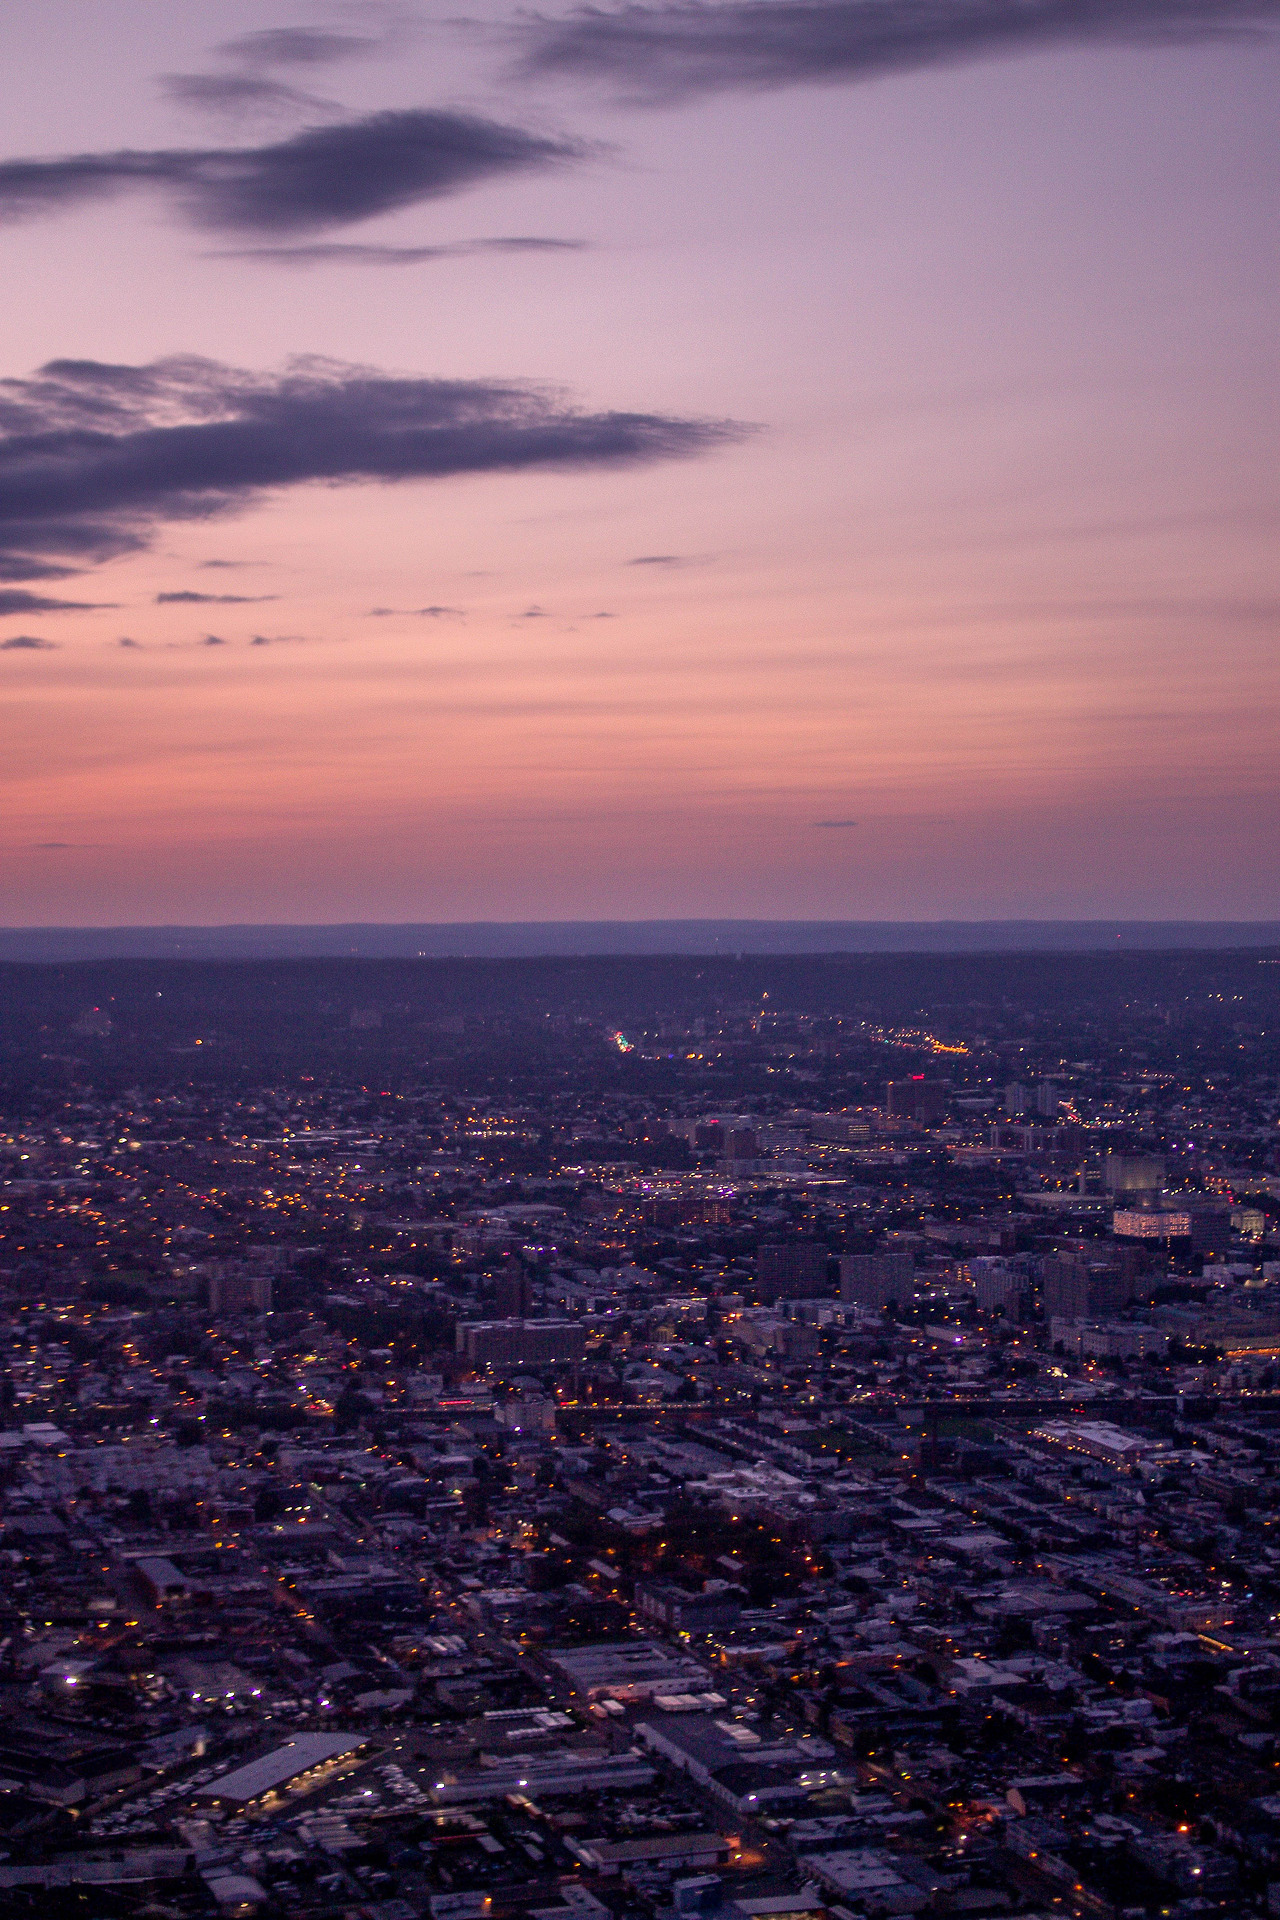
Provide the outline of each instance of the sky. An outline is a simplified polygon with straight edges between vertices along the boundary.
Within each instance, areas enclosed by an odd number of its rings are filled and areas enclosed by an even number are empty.
[[[13,0],[0,18],[6,97],[0,187],[0,925],[655,918],[1268,918],[1280,915],[1277,395],[1280,0],[635,0],[635,4],[251,5],[241,0]]]

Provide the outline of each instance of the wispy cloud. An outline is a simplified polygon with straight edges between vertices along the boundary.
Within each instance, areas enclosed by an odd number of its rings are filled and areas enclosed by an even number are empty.
[[[256,30],[221,43],[216,49],[217,54],[255,69],[331,66],[379,53],[396,43],[412,17],[402,12],[394,26],[389,21],[379,33],[352,34],[311,26],[291,26]]]
[[[18,571],[10,571],[10,557],[0,552],[0,580],[62,579],[75,572],[76,568],[48,561],[38,561],[29,556],[21,556],[17,564]]]
[[[260,29],[226,41],[214,48],[214,57],[223,63],[210,71],[163,75],[158,85],[173,103],[191,110],[240,119],[304,112],[337,112],[336,105],[277,78],[278,71],[326,69],[399,51],[421,36],[422,20],[414,10],[398,8],[365,8],[360,33],[306,25]]]
[[[585,150],[577,143],[466,115],[437,110],[418,109],[378,113],[359,120],[308,128],[274,144],[203,149],[131,150],[0,162],[0,219],[24,219],[129,190],[156,190],[173,198],[191,221],[205,228],[266,234],[308,233],[353,224],[372,216],[450,194],[483,179],[535,169],[580,158]]]
[[[856,819],[830,819],[828,820],[820,820],[812,823],[815,828],[824,829],[841,829],[858,827],[859,823]]]
[[[262,120],[284,115],[325,114],[341,111],[336,103],[253,73],[217,72],[171,73],[159,77],[158,85],[162,94],[177,106],[231,120]]]
[[[641,413],[583,411],[560,394],[523,383],[433,380],[314,360],[296,362],[280,374],[253,374],[191,357],[135,366],[57,360],[27,379],[0,381],[0,568],[8,578],[37,577],[50,558],[86,564],[144,546],[157,524],[208,517],[246,503],[263,492],[314,482],[397,481],[552,468],[582,471],[708,452],[745,432],[732,423]],[[29,611],[40,596],[27,595],[12,611]]]
[[[210,594],[189,590],[156,593],[155,600],[156,605],[242,605],[261,604],[278,599],[277,595],[246,596],[230,594]]]
[[[1280,20],[1280,0],[730,0],[710,6],[695,0],[671,0],[667,5],[582,6],[562,17],[528,19],[517,28],[524,72],[605,82],[633,99],[666,102],[723,90],[772,88],[798,82],[845,81],[1016,51],[1095,42],[1172,45],[1268,31]]]
[[[434,619],[450,617],[464,618],[464,610],[456,607],[444,605],[430,605],[417,608],[401,609],[378,607],[370,609],[368,617],[374,618],[395,617],[422,617]]]
[[[8,636],[0,641],[0,651],[41,651],[55,649],[56,643],[45,638],[22,634]]]
[[[58,599],[15,588],[0,589],[0,617],[31,613],[74,612],[99,610],[110,603],[89,603]],[[11,578],[32,577],[20,571],[5,575]]]
[[[584,251],[592,244],[583,240],[533,236],[516,236],[479,239],[433,245],[403,246],[350,243],[312,243],[307,245],[213,250],[204,257],[257,261],[265,264],[304,267],[323,265],[381,266],[402,267],[485,254],[510,254]]]

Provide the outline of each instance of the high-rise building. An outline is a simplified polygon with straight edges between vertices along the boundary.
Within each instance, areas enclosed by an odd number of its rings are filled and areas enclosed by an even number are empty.
[[[580,1325],[571,1321],[549,1320],[532,1321],[504,1320],[505,1321],[459,1323],[456,1334],[456,1348],[476,1371],[581,1363],[585,1352],[585,1333]]]
[[[1225,1254],[1231,1249],[1232,1236],[1231,1210],[1226,1204],[1211,1204],[1189,1206],[1191,1233],[1191,1252],[1205,1254]]]
[[[1134,1294],[1133,1274],[1123,1266],[1092,1262],[1073,1250],[1045,1256],[1042,1272],[1042,1296],[1046,1318],[1093,1319],[1113,1313],[1130,1302]]]
[[[208,1282],[210,1314],[267,1313],[272,1310],[272,1279],[269,1273],[244,1271],[236,1272],[223,1270],[211,1273]]]
[[[526,1270],[514,1260],[498,1272],[495,1279],[495,1307],[497,1316],[502,1319],[523,1319],[530,1313],[533,1303],[532,1283]]]
[[[1060,1098],[1057,1084],[1051,1080],[1043,1080],[1036,1086],[1036,1110],[1039,1115],[1046,1118],[1056,1118],[1060,1107]]]
[[[767,1304],[785,1297],[810,1297],[826,1292],[830,1256],[826,1247],[818,1242],[798,1240],[793,1242],[761,1245],[757,1251],[757,1292],[761,1301]]]
[[[1009,1315],[1016,1309],[1026,1288],[1024,1276],[1004,1260],[994,1256],[980,1256],[967,1261],[968,1276],[974,1287],[975,1304],[982,1311],[1003,1311]]]
[[[882,1308],[892,1303],[910,1302],[914,1289],[914,1260],[910,1253],[892,1252],[880,1254],[845,1256],[839,1260],[841,1302],[873,1308]]]
[[[725,1199],[694,1194],[687,1195],[678,1193],[656,1195],[642,1205],[642,1215],[646,1223],[662,1226],[697,1225],[727,1225],[731,1217],[729,1203]]]
[[[1016,1082],[1007,1084],[1004,1089],[1003,1106],[1007,1116],[1020,1116],[1028,1110],[1028,1088],[1024,1085]]]
[[[1108,1152],[1105,1157],[1105,1188],[1108,1193],[1132,1196],[1157,1194],[1164,1186],[1166,1174],[1164,1158],[1153,1155],[1136,1155]]]
[[[886,1105],[890,1116],[907,1119],[926,1125],[940,1124],[946,1118],[951,1090],[946,1082],[927,1079],[923,1076],[913,1077],[907,1080],[887,1082]]]

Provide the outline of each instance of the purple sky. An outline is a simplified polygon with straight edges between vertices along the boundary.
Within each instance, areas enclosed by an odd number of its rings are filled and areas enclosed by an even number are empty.
[[[0,923],[611,917],[1271,917],[1279,914],[1277,404],[1280,0],[953,0],[749,0],[533,16],[491,0],[461,17],[396,8],[16,0],[0,21],[7,113],[0,167],[0,714]]]

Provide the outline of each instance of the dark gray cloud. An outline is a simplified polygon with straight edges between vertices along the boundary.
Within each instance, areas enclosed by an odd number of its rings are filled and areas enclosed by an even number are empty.
[[[407,266],[489,253],[506,254],[587,250],[591,243],[583,240],[533,236],[510,236],[419,246],[402,246],[349,243],[317,243],[293,246],[220,249],[205,256],[211,258],[226,258],[300,267],[329,264],[367,266]]]
[[[23,634],[9,636],[0,641],[0,651],[23,651],[52,650],[57,644],[44,638]]]
[[[223,43],[213,50],[227,65],[214,71],[163,75],[159,82],[162,91],[179,106],[240,119],[304,112],[337,112],[334,102],[320,99],[275,77],[278,70],[326,68],[399,50],[421,35],[421,21],[414,11],[394,7],[364,9],[371,32],[351,33],[310,26],[279,27],[254,31]]]
[[[220,44],[216,51],[226,58],[259,68],[328,66],[364,57],[382,50],[386,39],[382,36],[354,35],[311,27],[283,27],[255,31]]]
[[[854,819],[832,819],[828,820],[821,820],[813,823],[815,828],[826,829],[835,829],[852,828],[858,826],[859,822]]]
[[[178,106],[231,119],[263,119],[286,114],[296,116],[302,113],[330,113],[338,110],[336,104],[260,75],[236,72],[162,74],[158,84],[163,95]]]
[[[633,566],[647,566],[670,567],[686,564],[683,556],[671,554],[652,554],[636,556],[626,564]]]
[[[276,599],[277,595],[248,596],[224,594],[209,594],[188,590],[162,592],[155,595],[155,605],[190,604],[241,605],[259,604]]]
[[[97,610],[100,603],[88,603],[62,600],[32,593],[21,589],[0,589],[0,617],[29,613],[72,612]],[[13,571],[5,577],[23,578],[32,576]]]
[[[27,379],[0,381],[0,570],[9,578],[35,577],[51,561],[84,565],[142,547],[160,523],[208,517],[235,508],[263,492],[314,482],[394,481],[542,469],[593,469],[703,453],[744,433],[731,423],[622,412],[587,413],[555,393],[526,384],[417,378],[316,360],[295,362],[282,373],[262,376],[190,357],[134,366],[57,360]]]
[[[561,18],[534,18],[517,29],[525,72],[603,81],[636,99],[670,101],[721,90],[770,88],[805,81],[845,81],[1008,52],[1095,42],[1167,45],[1268,31],[1280,20],[1280,0],[729,0],[715,5],[669,0],[669,4],[579,8]]]
[[[0,162],[0,220],[30,217],[130,190],[155,190],[174,198],[190,220],[206,228],[266,234],[299,234],[348,225],[385,212],[440,197],[495,175],[518,173],[581,157],[581,145],[475,117],[446,111],[415,109],[375,114],[359,120],[308,128],[279,142],[256,146],[91,153],[44,160],[16,159]]]
[[[0,552],[0,580],[20,579],[24,580],[65,578],[77,569],[49,561],[41,561],[32,556],[10,556]]]
[[[463,609],[445,605],[430,605],[422,607],[409,609],[398,609],[383,607],[376,607],[370,610],[368,617],[419,617],[432,618],[465,617]]]

